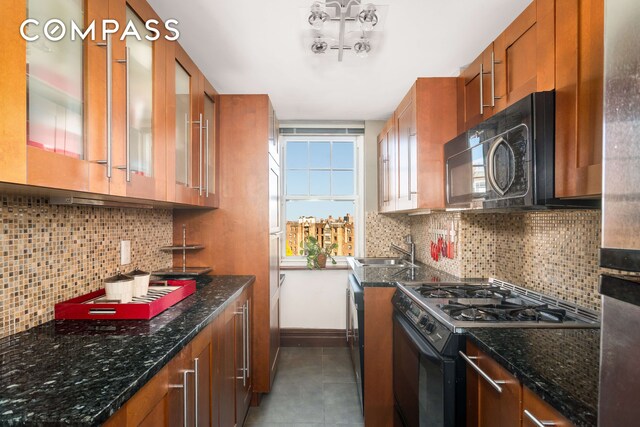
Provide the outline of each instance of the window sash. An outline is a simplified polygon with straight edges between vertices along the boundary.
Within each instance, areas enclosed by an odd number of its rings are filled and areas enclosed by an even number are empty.
[[[354,212],[352,213],[356,227],[350,243],[356,247],[356,255],[364,250],[364,219],[361,210],[365,207],[361,198],[363,176],[361,152],[361,136],[336,136],[332,135],[320,136],[295,136],[281,135],[283,174],[282,184],[283,188],[282,207],[282,224],[287,224],[286,211],[286,204],[290,201],[346,201],[354,203]],[[287,156],[288,152],[286,148],[288,142],[301,142],[306,143],[319,142],[335,143],[348,142],[353,143],[353,168],[338,167],[334,168],[310,167],[287,167]],[[353,172],[353,194],[345,195],[287,195],[288,179],[289,171],[307,172],[318,171],[326,171],[330,172],[337,171]],[[286,230],[283,225],[283,237],[281,241],[280,255],[281,265],[290,266],[299,266],[306,265],[306,257],[298,255],[286,256]],[[335,260],[340,267],[346,265],[346,256],[335,256]],[[333,156],[333,143],[329,154]],[[310,165],[309,159],[306,165]],[[332,156],[330,166],[333,162]]]

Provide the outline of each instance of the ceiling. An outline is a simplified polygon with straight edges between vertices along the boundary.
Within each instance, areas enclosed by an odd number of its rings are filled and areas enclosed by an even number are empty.
[[[285,120],[375,120],[388,118],[418,76],[458,76],[459,68],[471,62],[532,0],[380,0],[373,3],[388,6],[383,29],[368,58],[360,58],[347,51],[343,62],[338,62],[335,52],[316,55],[310,51],[311,33],[304,24],[304,15],[313,0],[192,0],[185,2],[170,0],[148,0],[163,19],[173,18],[179,20],[180,42],[217,90],[223,94],[269,94],[279,118]]]

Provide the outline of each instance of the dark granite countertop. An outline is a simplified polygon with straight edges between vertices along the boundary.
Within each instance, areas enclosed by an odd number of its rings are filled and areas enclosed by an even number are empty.
[[[481,281],[485,283],[487,279],[480,279],[472,278],[462,279],[445,272],[427,266],[418,262],[416,268],[393,266],[386,267],[376,266],[358,266],[352,257],[348,257],[347,260],[349,266],[361,286],[366,287],[395,287],[395,282],[422,282],[465,283]]]
[[[476,328],[468,330],[468,337],[484,351],[517,377],[522,383],[578,426],[597,426],[598,385],[600,334],[600,329],[528,329]]]
[[[18,334],[0,340],[0,425],[98,425],[106,420],[131,397],[205,327],[221,313],[232,300],[239,296],[243,288],[255,280],[254,276],[213,276],[210,284],[198,286],[197,292],[149,321],[52,321]]]

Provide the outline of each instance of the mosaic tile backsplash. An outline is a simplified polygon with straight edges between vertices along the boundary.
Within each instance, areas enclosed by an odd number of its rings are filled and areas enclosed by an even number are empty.
[[[53,319],[55,303],[99,289],[103,279],[114,274],[120,266],[120,240],[130,240],[132,264],[121,267],[124,273],[137,267],[148,271],[172,266],[171,254],[160,252],[159,247],[171,244],[172,236],[172,211],[163,209],[123,209],[49,205],[47,198],[0,194],[0,221],[2,225],[0,236],[0,338],[19,332]]]
[[[576,211],[557,210],[547,211],[500,213],[438,213],[410,217],[411,232],[416,242],[418,259],[424,263],[460,277],[493,277],[512,283],[596,310],[600,310],[600,296],[598,292],[598,277],[604,270],[599,268],[599,254],[601,226],[601,213],[597,210],[584,210]],[[452,260],[446,259],[436,262],[431,259],[429,249],[433,236],[429,230],[440,229],[443,225],[450,227],[452,222],[457,233],[456,258]]]
[[[391,242],[400,245],[403,243],[405,236],[411,232],[409,216],[402,214],[380,214],[376,212],[367,212],[365,220],[365,256],[370,257],[380,257],[395,256],[402,255],[390,248]]]

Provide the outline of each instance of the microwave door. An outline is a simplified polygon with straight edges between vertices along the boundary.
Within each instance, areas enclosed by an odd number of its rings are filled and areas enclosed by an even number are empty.
[[[474,202],[483,200],[486,196],[488,186],[486,176],[484,144],[477,144],[458,153],[448,158],[446,163],[447,183],[447,204],[451,207],[467,207]]]
[[[488,189],[484,207],[497,207],[524,206],[529,203],[531,182],[532,168],[530,149],[529,127],[525,125],[519,125],[483,143],[487,146],[485,160]]]
[[[487,164],[488,168],[487,175],[491,190],[495,192],[501,197],[505,196],[513,184],[515,179],[515,155],[512,149],[503,137],[498,137],[491,145],[487,157]]]

